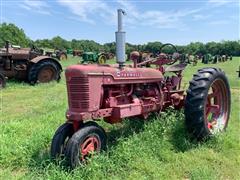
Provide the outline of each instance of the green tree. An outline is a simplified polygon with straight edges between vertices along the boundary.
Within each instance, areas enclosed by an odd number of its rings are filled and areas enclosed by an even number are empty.
[[[162,44],[163,43],[159,42],[155,41],[157,42],[152,42],[146,43],[148,44],[144,47],[144,51],[146,51],[154,53],[158,53],[159,52],[162,45]]]
[[[51,40],[47,39],[44,39],[40,40],[36,40],[34,43],[37,47],[42,48],[49,48],[50,50],[52,47],[53,49],[52,44]]]
[[[0,47],[3,47],[5,43],[5,41],[9,41],[10,43],[15,45],[19,45],[23,47],[28,47],[30,42],[30,40],[25,34],[23,30],[23,29],[18,28],[18,27],[11,23],[7,24],[8,23],[4,23],[0,24]]]
[[[60,37],[61,36],[55,36],[57,37],[53,37],[51,41],[52,47],[55,49],[62,49],[60,50],[70,48],[70,42],[69,42],[66,40]]]

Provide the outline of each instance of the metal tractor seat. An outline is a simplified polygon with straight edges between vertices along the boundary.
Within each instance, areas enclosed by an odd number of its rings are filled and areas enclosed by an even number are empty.
[[[177,72],[182,71],[186,68],[187,64],[176,64],[166,67],[165,72]]]

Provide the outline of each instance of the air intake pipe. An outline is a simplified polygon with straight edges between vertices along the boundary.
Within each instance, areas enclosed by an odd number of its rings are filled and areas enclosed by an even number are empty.
[[[118,30],[115,34],[116,38],[116,58],[118,65],[119,63],[119,68],[122,68],[124,66],[125,60],[125,34],[127,34],[123,31],[122,27],[123,27],[122,19],[124,14],[125,16],[126,12],[121,9],[116,10],[118,11]]]

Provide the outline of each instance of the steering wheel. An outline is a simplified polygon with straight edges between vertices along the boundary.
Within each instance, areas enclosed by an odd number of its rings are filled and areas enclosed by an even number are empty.
[[[167,44],[163,44],[160,48],[160,56],[162,56],[167,59],[172,61],[168,62],[170,63],[167,63],[167,65],[171,65],[175,63],[178,59],[180,56],[180,54],[179,54],[177,49],[174,45],[170,43],[165,43]],[[163,53],[162,54],[162,50],[167,46],[172,46],[170,47],[174,49],[174,53],[170,55]]]
[[[40,49],[37,47],[32,43],[30,44],[31,48],[31,51],[36,53],[41,54],[43,53],[42,49]]]

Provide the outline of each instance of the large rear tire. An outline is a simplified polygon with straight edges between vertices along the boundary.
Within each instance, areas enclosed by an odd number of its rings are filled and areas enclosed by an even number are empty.
[[[193,78],[190,83],[187,93],[185,104],[185,112],[186,126],[188,131],[192,136],[198,140],[204,140],[210,136],[222,131],[226,129],[228,124],[230,113],[230,106],[231,98],[230,89],[229,85],[228,80],[225,74],[221,69],[215,68],[204,68],[199,70],[197,74],[194,74]]]
[[[60,61],[67,60],[67,54],[63,52],[61,52],[60,54],[59,52],[58,58]]]
[[[41,83],[47,83],[54,80],[59,81],[60,79],[60,75],[61,71],[57,65],[57,64],[52,61],[46,60],[42,61],[41,61],[33,65],[30,69],[28,75],[28,80],[30,84]]]

